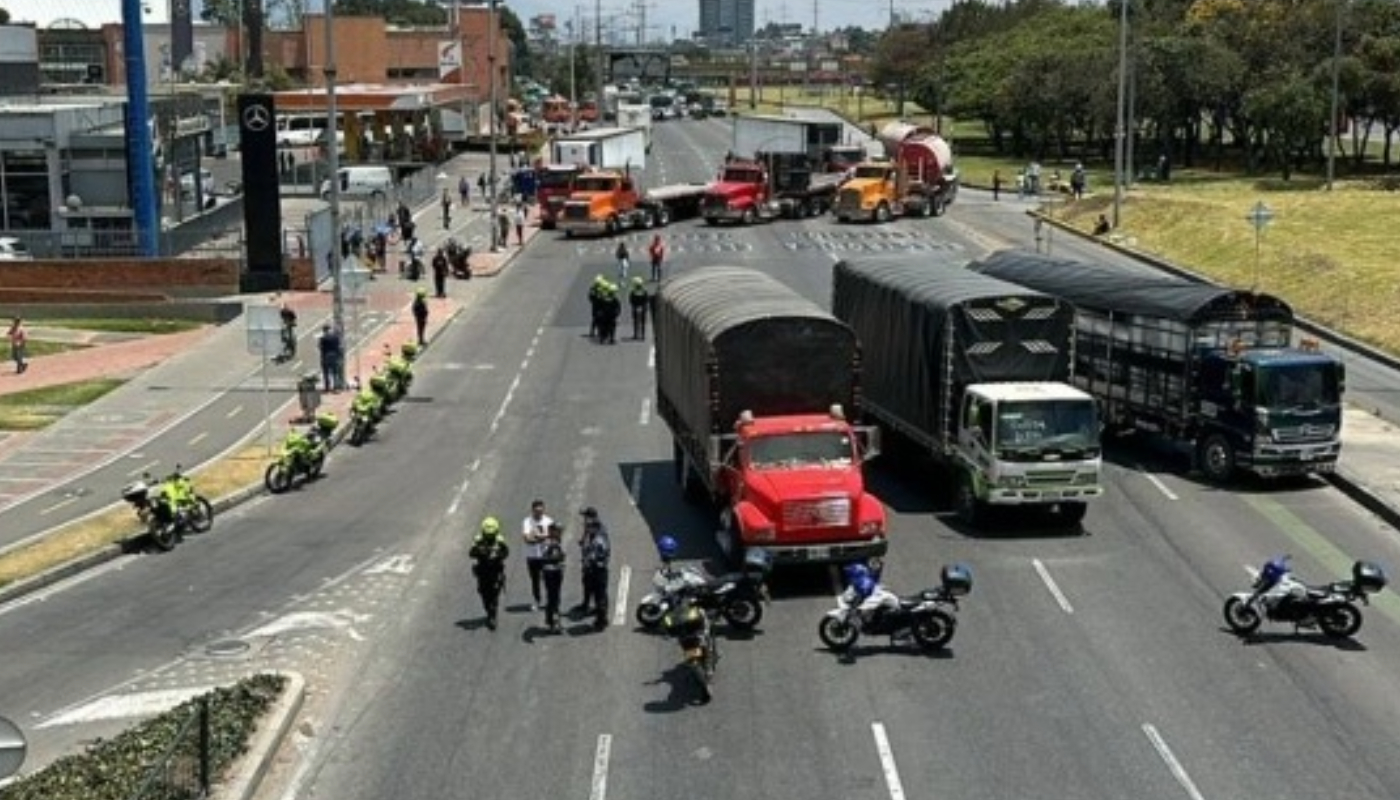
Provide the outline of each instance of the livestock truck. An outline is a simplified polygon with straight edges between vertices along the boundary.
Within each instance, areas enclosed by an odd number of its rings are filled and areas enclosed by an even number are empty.
[[[950,145],[929,127],[894,121],[880,131],[879,138],[886,151],[886,159],[865,161],[855,166],[848,181],[839,190],[833,211],[839,221],[858,220],[885,222],[896,216],[940,216],[956,198],[958,181]]]
[[[860,410],[861,350],[853,330],[767,274],[741,267],[712,266],[692,270],[662,282],[655,311],[657,409],[672,433],[675,473],[687,497],[710,499],[719,510],[719,543],[729,557],[740,561],[745,548],[760,547],[770,552],[775,563],[830,563],[883,555],[887,548],[885,509],[864,485],[862,464],[879,452],[879,430],[854,424]]]
[[[835,264],[832,307],[836,317],[851,326],[863,344],[863,410],[888,431],[901,435],[953,472],[957,513],[968,526],[982,526],[992,508],[1016,507],[1056,512],[1067,525],[1081,521],[1091,500],[1102,495],[1099,426],[1095,400],[1070,384],[1073,308],[1057,298],[956,267],[906,255],[886,255]]]
[[[1139,431],[1160,436],[1193,454],[1195,465],[1211,481],[1226,484],[1242,472],[1264,478],[1333,471],[1341,450],[1342,400],[1345,383],[1344,365],[1308,339],[1293,347],[1293,314],[1290,305],[1271,295],[1194,282],[1172,276],[1148,277],[1020,251],[1003,251],[973,265],[979,272],[1064,299],[1076,308],[1076,384],[1099,399],[1107,429],[1120,433]]]

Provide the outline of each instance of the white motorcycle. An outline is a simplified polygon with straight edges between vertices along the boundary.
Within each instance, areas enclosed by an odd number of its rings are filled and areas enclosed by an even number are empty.
[[[1288,556],[1267,562],[1255,579],[1252,591],[1234,593],[1225,601],[1223,613],[1227,625],[1238,635],[1253,634],[1265,620],[1293,624],[1295,629],[1316,628],[1330,638],[1350,638],[1360,630],[1363,619],[1357,603],[1368,604],[1368,595],[1384,588],[1388,580],[1381,567],[1371,562],[1356,561],[1352,569],[1352,580],[1312,587],[1296,579],[1292,572]]]

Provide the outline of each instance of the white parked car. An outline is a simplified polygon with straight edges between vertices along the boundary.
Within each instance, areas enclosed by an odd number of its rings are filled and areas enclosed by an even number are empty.
[[[215,183],[211,171],[207,169],[199,169],[203,197],[208,198],[215,194]],[[191,171],[180,175],[180,185],[182,196],[193,197],[195,190],[194,175]]]
[[[13,237],[0,237],[0,261],[19,260],[32,260],[32,255],[22,241]]]

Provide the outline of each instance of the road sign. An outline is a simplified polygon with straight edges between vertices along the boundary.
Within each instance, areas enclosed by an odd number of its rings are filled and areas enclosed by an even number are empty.
[[[282,346],[281,337],[282,325],[279,307],[270,305],[247,306],[245,313],[247,328],[247,347],[250,354],[269,357],[280,354]]]
[[[1253,207],[1246,218],[1254,227],[1256,231],[1260,231],[1270,223],[1275,216],[1273,211],[1260,200]]]
[[[0,717],[0,782],[16,773],[25,761],[27,750],[27,744],[23,733],[8,719]]]

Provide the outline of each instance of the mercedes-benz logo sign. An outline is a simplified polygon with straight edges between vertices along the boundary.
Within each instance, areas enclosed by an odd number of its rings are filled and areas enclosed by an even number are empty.
[[[261,105],[253,105],[245,108],[242,116],[245,126],[251,131],[260,132],[268,128],[271,121],[269,109],[265,106]]]

